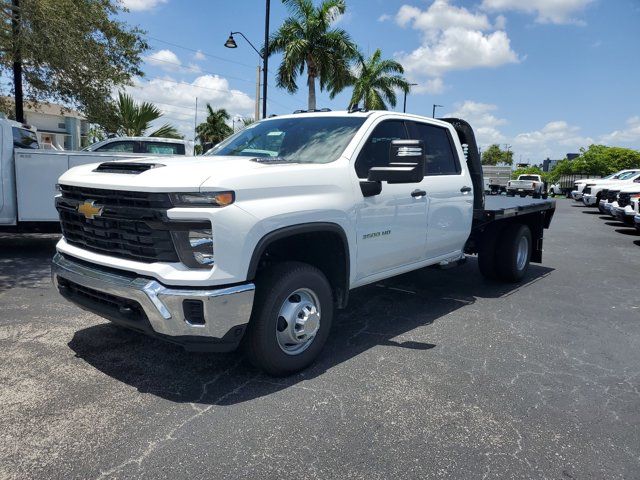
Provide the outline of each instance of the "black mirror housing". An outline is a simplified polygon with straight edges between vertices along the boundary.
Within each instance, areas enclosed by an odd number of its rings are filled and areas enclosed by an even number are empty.
[[[374,167],[369,170],[368,180],[376,182],[386,181],[388,183],[419,183],[424,178],[425,162],[425,154],[424,145],[421,140],[392,140],[389,155],[389,165],[384,167]]]

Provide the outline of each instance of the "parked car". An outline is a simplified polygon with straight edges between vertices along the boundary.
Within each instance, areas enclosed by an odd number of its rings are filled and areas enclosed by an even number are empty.
[[[484,197],[481,163],[471,125],[459,119],[442,120],[386,111],[351,112],[306,112],[269,118],[253,124],[217,145],[208,155],[186,160],[176,157],[131,160],[83,166],[68,171],[59,179],[61,194],[56,199],[63,231],[52,266],[53,283],[65,298],[116,323],[197,351],[230,351],[243,342],[249,359],[271,375],[287,375],[305,368],[319,355],[331,329],[334,307],[345,308],[351,289],[431,265],[454,266],[477,252],[480,271],[487,278],[516,282],[525,276],[529,262],[542,262],[543,229],[548,228],[556,208],[553,200],[530,201],[500,196]]]
[[[640,232],[640,214],[638,214],[634,216],[634,225],[636,229]]]
[[[623,176],[630,172],[638,172],[638,169],[627,169],[614,173],[602,178],[594,178],[582,179],[575,182],[574,189],[571,193],[572,198],[577,201],[582,201],[583,196],[585,188],[589,185],[597,185],[601,183],[606,183],[610,181],[618,180]]]
[[[629,226],[633,226],[634,222],[634,216],[640,213],[638,209],[638,205],[640,202],[640,179],[636,179],[636,181],[632,184],[622,188],[617,196],[617,205],[611,208],[612,212],[615,217]]]
[[[583,191],[582,200],[585,206],[598,206],[601,199],[601,191],[606,188],[608,189],[620,187],[621,188],[634,181],[640,177],[640,169],[636,170],[629,170],[621,174],[616,179],[611,179],[591,182],[586,185]]]
[[[520,195],[522,197],[529,195],[531,195],[538,198],[545,194],[544,182],[540,175],[532,174],[523,174],[518,176],[518,180],[510,180],[507,184],[507,195],[510,196]]]
[[[153,137],[113,137],[93,144],[83,149],[83,151],[98,152],[116,152],[154,155],[182,155],[193,156],[193,146],[187,140]]]

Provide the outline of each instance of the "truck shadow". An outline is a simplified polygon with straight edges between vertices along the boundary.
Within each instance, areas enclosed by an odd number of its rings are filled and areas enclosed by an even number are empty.
[[[349,307],[335,315],[332,334],[319,359],[307,370],[287,378],[273,378],[261,373],[246,362],[241,353],[221,354],[203,354],[186,352],[180,348],[110,324],[101,324],[77,331],[68,345],[77,356],[108,376],[134,387],[140,392],[149,393],[173,402],[224,405],[244,402],[295,386],[305,380],[316,377],[370,349],[381,346],[399,347],[411,351],[408,355],[428,355],[430,350],[438,347],[429,340],[428,326],[448,315],[483,298],[503,298],[508,301],[510,295],[547,276],[553,269],[536,265],[531,266],[528,276],[522,284],[510,285],[485,281],[478,272],[476,259],[470,259],[466,265],[449,270],[422,269],[372,285],[360,288],[352,292]],[[445,321],[460,321],[460,318],[450,317]]]
[[[55,245],[61,236],[53,234],[38,234],[30,235],[8,234],[0,234],[0,292],[15,288],[37,288],[49,283],[51,259],[55,252]]]

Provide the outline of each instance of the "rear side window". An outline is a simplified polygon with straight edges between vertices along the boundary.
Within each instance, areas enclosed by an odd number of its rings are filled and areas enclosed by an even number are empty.
[[[144,142],[143,145],[146,149],[147,153],[156,154],[185,155],[185,148],[184,144],[173,143],[163,142]]]
[[[367,140],[364,146],[359,154],[355,164],[356,175],[360,178],[367,178],[370,168],[386,166],[389,164],[389,154],[392,141],[400,139],[405,140],[408,138],[404,122],[399,120],[384,121],[377,125]]]
[[[134,151],[135,143],[132,141],[119,141],[113,142],[102,146],[96,149],[96,151],[103,152],[122,152],[133,153]]]
[[[418,139],[423,141],[425,146],[426,162],[425,175],[450,175],[459,174],[461,170],[460,164],[454,149],[448,130],[444,128],[427,124],[412,122],[408,122],[411,139]]]
[[[17,148],[34,149],[38,149],[39,147],[38,141],[36,133],[30,130],[17,127],[12,127],[13,141],[13,145]]]

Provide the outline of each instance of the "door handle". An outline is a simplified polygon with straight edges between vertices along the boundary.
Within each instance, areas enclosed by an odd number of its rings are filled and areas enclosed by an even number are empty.
[[[465,186],[460,189],[461,194],[462,193],[467,193],[472,191],[472,188],[468,186]]]
[[[411,191],[411,196],[415,198],[420,197],[426,196],[426,191],[417,189],[412,192]]]

